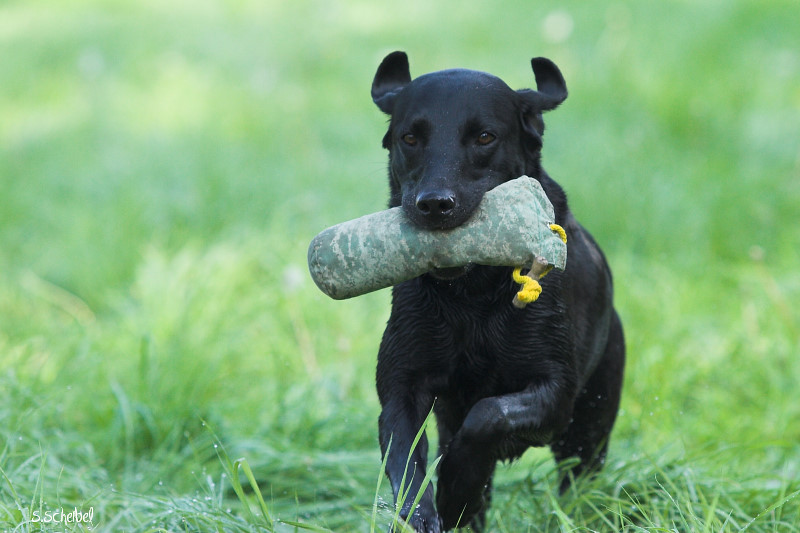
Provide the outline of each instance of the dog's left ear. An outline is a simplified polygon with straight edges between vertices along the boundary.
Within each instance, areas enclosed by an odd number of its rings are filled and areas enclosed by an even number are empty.
[[[523,102],[523,126],[536,140],[537,144],[541,144],[541,137],[544,131],[544,125],[542,117],[542,112],[555,109],[566,99],[568,94],[565,81],[558,67],[551,60],[541,57],[531,59],[531,64],[535,77],[538,90],[525,89],[517,91]]]
[[[401,51],[396,51],[386,56],[379,66],[373,81],[371,91],[372,99],[379,109],[385,113],[391,115],[394,107],[395,98],[403,88],[411,82],[409,65],[407,55]]]

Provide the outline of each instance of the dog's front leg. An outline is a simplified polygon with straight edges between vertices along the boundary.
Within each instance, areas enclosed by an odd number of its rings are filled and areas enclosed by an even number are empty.
[[[393,398],[384,404],[379,420],[379,433],[382,452],[386,458],[386,472],[391,482],[396,506],[401,504],[400,517],[407,521],[416,531],[423,533],[439,533],[441,529],[440,519],[434,507],[433,490],[431,484],[424,488],[424,492],[416,509],[412,509],[413,502],[421,489],[426,471],[426,462],[428,446],[426,437],[423,432],[415,448],[411,450],[414,440],[432,406],[432,399],[412,398],[402,395]]]
[[[569,421],[572,402],[568,387],[560,387],[552,380],[513,394],[482,399],[472,407],[461,427],[454,437],[440,463],[437,496],[437,508],[445,530],[468,524],[474,515],[484,507],[484,494],[498,460],[508,458],[522,452],[526,447],[545,445],[565,428]]]

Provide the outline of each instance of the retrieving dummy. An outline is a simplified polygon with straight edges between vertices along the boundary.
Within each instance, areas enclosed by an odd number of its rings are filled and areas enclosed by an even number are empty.
[[[514,305],[521,307],[537,298],[541,288],[536,280],[553,268],[564,270],[567,256],[566,233],[555,222],[553,207],[537,180],[524,176],[500,185],[486,193],[478,208],[466,223],[452,229],[438,230],[423,230],[407,219],[399,206],[339,224],[323,231],[311,241],[308,251],[309,270],[314,281],[323,292],[334,299],[345,299],[388,287],[419,276],[434,269],[465,266],[470,263],[483,265],[516,267],[513,278],[524,286],[514,299]],[[519,273],[523,268],[531,270],[527,277]]]

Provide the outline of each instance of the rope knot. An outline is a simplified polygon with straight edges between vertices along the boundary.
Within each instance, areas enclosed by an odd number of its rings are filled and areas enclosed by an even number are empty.
[[[529,276],[521,274],[521,268],[520,267],[514,269],[512,276],[515,282],[522,285],[521,289],[517,293],[514,302],[515,306],[519,303],[518,307],[522,307],[537,300],[542,291],[542,288],[538,281]]]

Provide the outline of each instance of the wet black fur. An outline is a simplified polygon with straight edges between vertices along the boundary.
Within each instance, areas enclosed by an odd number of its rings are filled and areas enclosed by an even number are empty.
[[[394,287],[391,315],[380,346],[377,371],[377,387],[382,409],[378,429],[383,454],[389,446],[386,469],[397,500],[404,474],[410,493],[400,514],[419,532],[437,532],[468,525],[481,531],[490,499],[492,475],[497,461],[518,458],[529,446],[550,446],[557,460],[579,457],[573,475],[602,466],[619,402],[625,354],[622,326],[612,304],[612,279],[605,257],[589,233],[571,215],[563,189],[540,168],[543,128],[542,113],[558,106],[567,96],[565,81],[556,65],[543,57],[531,60],[538,90],[514,91],[498,78],[482,72],[450,69],[411,79],[406,54],[397,51],[386,57],[379,67],[372,86],[373,101],[392,118],[382,145],[389,150],[390,206],[402,206],[410,219],[426,228],[452,228],[467,220],[486,192],[498,184],[525,174],[537,179],[554,205],[556,220],[568,234],[568,258],[565,272],[553,271],[541,280],[543,291],[538,301],[521,310],[511,305],[518,286],[511,279],[511,268],[476,266],[432,272]],[[427,439],[411,450],[412,441],[432,407],[437,418],[441,458],[436,496],[429,485],[414,512],[409,508],[426,472]],[[565,474],[562,490],[569,485],[571,476]]]

